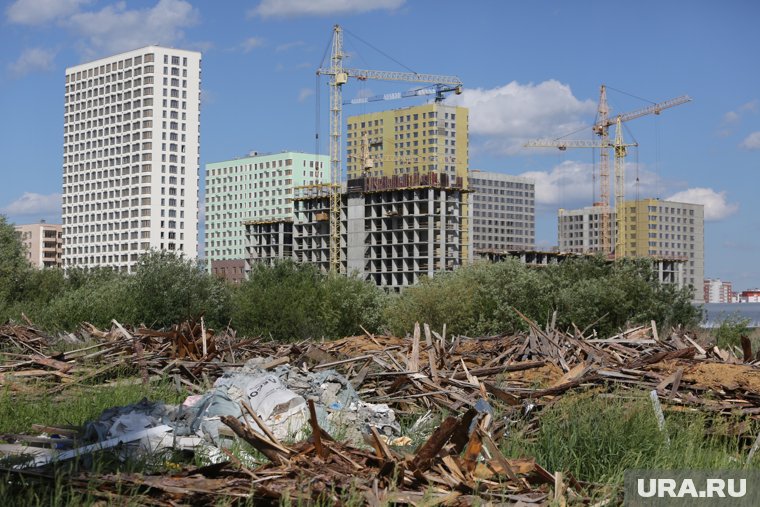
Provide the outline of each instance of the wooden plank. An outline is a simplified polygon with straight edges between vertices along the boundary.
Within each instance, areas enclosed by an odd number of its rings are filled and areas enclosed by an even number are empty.
[[[288,455],[276,447],[262,435],[242,425],[235,417],[224,415],[219,419],[229,427],[241,438],[249,443],[260,452],[266,456],[269,460],[278,465],[283,465],[288,463]]]
[[[448,416],[436,429],[426,442],[421,445],[412,461],[412,468],[419,472],[423,472],[431,466],[435,457],[451,437],[457,425],[457,419],[452,416]]]
[[[413,371],[419,371],[420,342],[420,328],[419,323],[415,323],[414,334],[412,344],[412,348],[409,356],[407,362],[407,369]]]
[[[481,439],[486,448],[492,456],[500,465],[509,479],[515,481],[519,479],[510,464],[498,448],[498,447],[489,435],[483,431],[479,431]]]
[[[667,400],[670,402],[674,397],[679,388],[683,373],[684,373],[684,368],[679,368],[676,373],[673,382],[673,386],[668,396]]]
[[[310,398],[308,401],[308,406],[310,414],[309,422],[312,428],[312,435],[317,453],[322,459],[326,458],[327,454],[326,450],[323,446],[321,440],[321,429],[318,424],[314,401]]]

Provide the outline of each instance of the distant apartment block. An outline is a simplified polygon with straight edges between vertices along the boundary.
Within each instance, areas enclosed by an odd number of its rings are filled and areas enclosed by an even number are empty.
[[[245,278],[247,250],[245,231],[245,223],[268,223],[294,219],[293,193],[295,187],[322,184],[329,180],[329,156],[285,151],[277,154],[259,154],[253,151],[246,157],[206,164],[205,227],[204,247],[209,271],[232,281],[239,281]]]
[[[684,284],[693,288],[695,302],[704,302],[704,205],[683,203],[653,199],[635,201],[625,201],[624,208],[626,213],[624,237],[622,244],[623,256],[636,257],[647,257],[680,260],[684,262],[683,270]],[[588,207],[578,210],[559,210],[558,221],[558,243],[560,252],[592,253],[599,250],[599,236],[600,218],[602,207]],[[617,244],[616,212],[612,211],[611,232],[612,244]]]
[[[739,303],[760,303],[760,289],[756,288],[755,289],[751,289],[743,291],[739,293],[737,299]]]
[[[721,279],[704,279],[704,303],[732,303],[733,301],[732,283],[720,280]]]
[[[63,167],[63,263],[66,268],[107,266],[130,272],[142,252],[154,249],[178,252],[190,258],[197,257],[198,231],[199,127],[201,53],[154,46],[150,46],[67,68],[65,77]]]
[[[461,107],[435,103],[352,116],[347,119],[346,142],[347,153],[346,164],[348,179],[355,179],[364,175],[375,177],[432,173],[445,174],[452,178],[460,177],[467,189],[469,152],[468,143],[468,109]]]
[[[595,253],[601,251],[601,238],[600,234],[602,214],[607,207],[599,206],[588,206],[580,209],[568,210],[560,208],[558,212],[558,243],[560,252],[579,253]],[[616,231],[613,225],[611,241],[615,245],[616,237]],[[612,211],[612,223],[614,224],[615,213]]]
[[[15,227],[25,248],[28,261],[33,266],[37,268],[54,267],[62,267],[62,226],[59,224],[48,224],[43,221],[39,223],[16,225]]]
[[[535,246],[535,182],[530,179],[501,173],[471,170],[469,174],[469,183],[472,194],[472,238],[473,248],[476,255],[492,252],[503,252],[515,250],[533,250]]]

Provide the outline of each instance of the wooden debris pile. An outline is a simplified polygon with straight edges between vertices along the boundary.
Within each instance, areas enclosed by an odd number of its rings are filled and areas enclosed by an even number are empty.
[[[204,382],[211,381],[223,373],[225,367],[240,367],[245,360],[254,355],[278,353],[278,347],[261,343],[258,339],[238,339],[234,331],[229,329],[221,333],[205,328],[202,321],[187,321],[163,330],[154,330],[146,328],[129,329],[114,320],[111,330],[103,331],[86,322],[76,334],[67,335],[67,342],[85,344],[79,349],[61,351],[55,348],[61,342],[31,327],[7,325],[0,327],[0,339],[4,339],[13,346],[13,351],[1,352],[4,357],[0,365],[0,387],[6,386],[15,391],[24,392],[31,388],[25,384],[28,380],[52,382],[49,393],[60,392],[73,385],[92,384],[103,385],[125,368],[138,368],[144,384],[169,376],[174,376],[177,383],[197,392],[202,392]]]
[[[568,490],[560,474],[551,474],[531,459],[508,459],[501,453],[489,432],[490,414],[471,408],[459,417],[449,416],[428,439],[411,454],[403,455],[389,448],[375,431],[368,438],[372,450],[363,450],[337,442],[317,424],[312,405],[312,435],[309,439],[287,446],[277,441],[264,426],[261,433],[234,418],[224,416],[223,420],[239,436],[263,454],[269,462],[253,469],[246,466],[229,452],[230,462],[199,468],[187,468],[175,473],[158,475],[126,474],[108,474],[94,479],[98,494],[116,503],[126,499],[134,500],[136,491],[142,492],[141,503],[160,506],[189,505],[209,505],[225,497],[229,500],[253,499],[256,505],[281,505],[285,500],[301,505],[339,505],[351,499],[367,505],[481,505],[485,501],[496,503],[545,501],[554,490],[557,501],[567,496],[580,501],[584,499],[578,483],[570,478]],[[71,482],[83,491],[93,492],[93,478],[81,477]]]
[[[417,412],[434,406],[455,411],[468,408],[482,385],[491,396],[511,406],[548,402],[570,389],[600,386],[656,390],[662,401],[670,404],[726,413],[737,411],[749,415],[760,414],[760,370],[749,343],[744,343],[741,353],[716,347],[705,349],[685,332],[675,329],[667,337],[660,337],[655,324],[635,327],[608,338],[585,337],[579,329],[564,333],[548,325],[545,330],[524,317],[530,328],[529,333],[473,339],[455,337],[452,341],[424,326],[424,339],[418,327],[412,337],[400,338],[369,335],[349,338],[325,344],[322,351],[330,354],[329,367],[347,368],[347,375],[367,401],[388,403],[401,412]]]
[[[14,349],[23,353],[31,353],[40,355],[44,349],[48,347],[50,343],[50,338],[30,325],[27,326],[7,323],[0,326],[0,349]]]

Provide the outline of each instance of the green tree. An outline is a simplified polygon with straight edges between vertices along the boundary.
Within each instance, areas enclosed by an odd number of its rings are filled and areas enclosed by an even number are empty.
[[[23,293],[25,280],[31,270],[31,268],[26,258],[26,252],[23,244],[13,224],[9,223],[4,215],[0,215],[0,307],[6,308],[13,302],[19,299]]]
[[[553,311],[557,312],[557,325],[565,330],[575,325],[582,329],[591,325],[601,334],[610,334],[629,323],[646,323],[653,319],[664,325],[679,323],[696,324],[700,312],[690,304],[690,289],[679,290],[670,285],[660,284],[651,268],[651,263],[644,259],[623,260],[611,264],[600,257],[567,259],[561,264],[538,267],[524,265],[513,259],[497,263],[480,263],[435,277],[405,291],[388,306],[387,320],[394,333],[408,333],[415,321],[426,322],[437,328],[446,323],[451,332],[473,336],[513,332],[527,328],[515,309],[538,323],[547,322]]]
[[[258,335],[281,340],[298,340],[323,337],[333,338],[360,333],[362,325],[371,332],[380,328],[383,320],[383,308],[386,297],[382,290],[369,283],[353,277],[323,275],[314,265],[296,263],[290,260],[276,262],[273,266],[261,264],[254,265],[249,278],[238,287],[233,298],[233,325],[244,334]]]
[[[150,326],[165,326],[180,322],[189,318],[196,318],[204,314],[210,325],[220,326],[226,325],[229,319],[229,310],[231,292],[226,282],[207,273],[194,261],[168,251],[151,251],[141,256],[129,281],[131,288],[129,298],[132,302],[135,319]]]

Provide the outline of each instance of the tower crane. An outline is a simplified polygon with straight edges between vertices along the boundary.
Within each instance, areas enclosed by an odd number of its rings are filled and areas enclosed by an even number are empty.
[[[615,144],[608,140],[579,140],[557,139],[539,139],[526,142],[524,147],[555,147],[563,151],[569,148],[596,148],[604,150],[614,148],[615,155],[616,193],[616,224],[618,231],[615,253],[615,257],[622,257],[624,245],[622,231],[626,230],[625,223],[625,216],[623,212],[624,189],[624,161],[628,147],[637,147],[638,143],[628,144],[623,142],[622,133],[622,123],[617,123]],[[606,223],[609,230],[609,205],[601,210],[600,219],[600,230]],[[604,244],[600,242],[602,251],[606,256],[609,251],[604,249]],[[594,203],[598,206],[605,206],[601,203]]]
[[[442,86],[447,85],[461,91],[462,81],[456,76],[437,75],[408,72],[389,71],[348,68],[343,66],[343,61],[346,56],[343,51],[343,30],[337,23],[333,28],[330,67],[321,66],[317,71],[317,75],[323,75],[330,76],[330,160],[331,167],[329,192],[330,255],[330,271],[336,273],[340,271],[340,204],[341,198],[340,194],[342,174],[341,160],[342,114],[342,86],[347,83],[349,78],[353,78],[363,81],[368,80],[401,81],[409,82],[430,83]]]
[[[585,141],[542,140],[529,142],[525,146],[536,147],[553,146],[563,150],[569,147],[595,147],[600,148],[600,167],[599,171],[600,197],[600,202],[594,204],[602,207],[600,226],[600,237],[601,249],[604,254],[608,254],[612,252],[610,237],[611,232],[610,219],[609,176],[609,148],[615,148],[616,209],[618,230],[616,246],[616,257],[624,256],[623,248],[625,236],[625,226],[622,207],[625,197],[625,188],[624,159],[628,145],[624,144],[622,138],[622,123],[651,114],[659,115],[663,110],[683,104],[692,100],[688,95],[681,96],[632,111],[616,115],[610,118],[606,94],[606,86],[602,84],[600,90],[600,95],[598,109],[598,118],[592,127],[593,132],[600,138],[598,145],[588,141],[588,146],[581,146]],[[616,139],[614,143],[610,143],[609,128],[612,124],[616,126]]]

